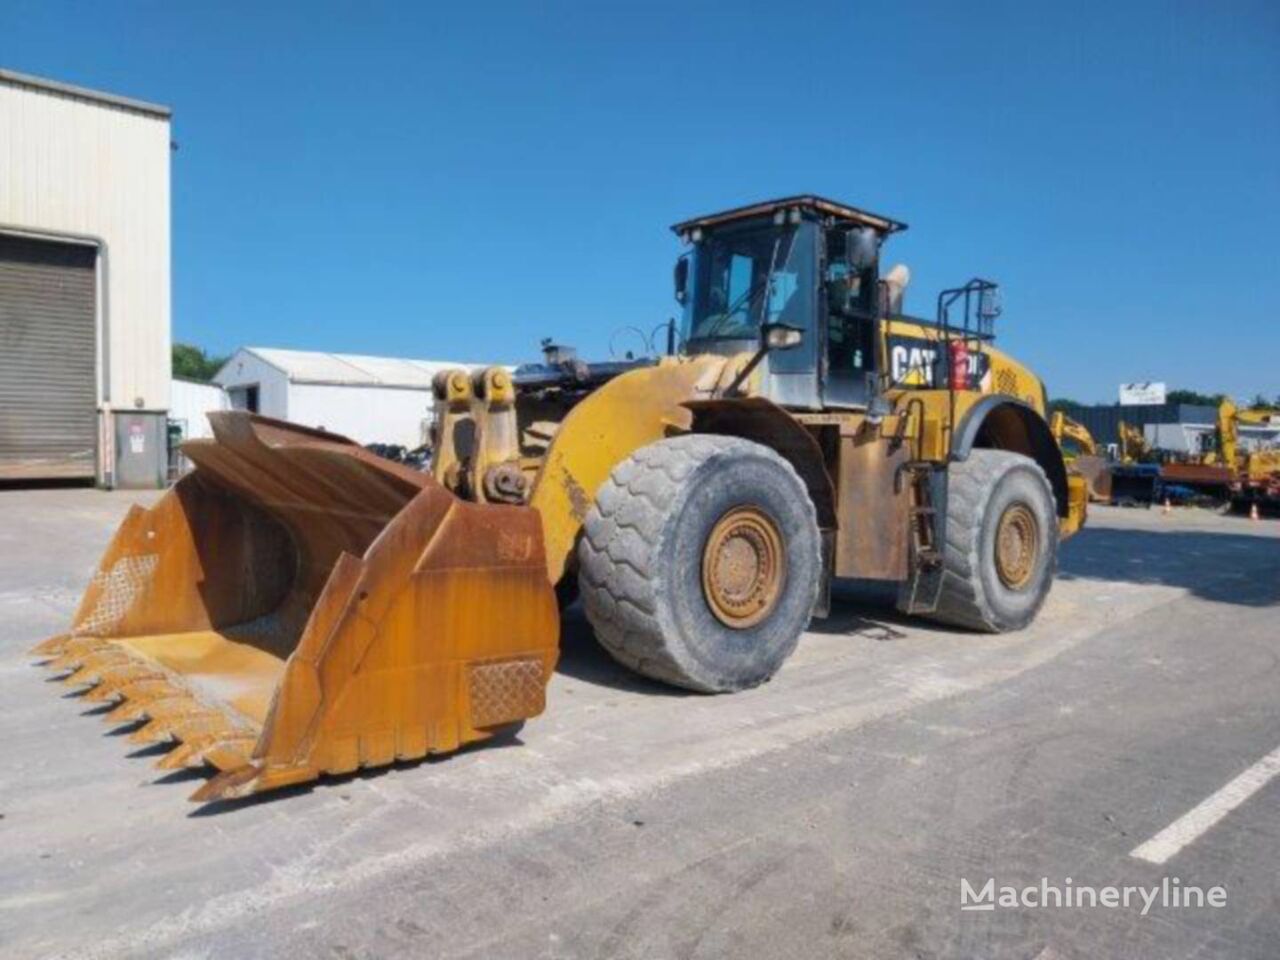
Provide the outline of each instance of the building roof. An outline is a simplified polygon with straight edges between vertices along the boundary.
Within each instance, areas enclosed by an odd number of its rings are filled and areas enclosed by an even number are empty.
[[[0,82],[54,93],[80,100],[122,108],[168,120],[172,113],[170,107],[126,97],[8,70],[0,69]]]
[[[814,195],[807,194],[756,203],[683,221],[672,226],[672,230],[681,235],[695,227],[708,227],[736,220],[770,215],[789,208],[805,208],[827,216],[868,226],[886,233],[901,231],[907,228],[906,224],[893,219]]]
[[[395,358],[259,347],[243,347],[242,351],[253,355],[284,373],[290,382],[297,383],[373,386],[430,389],[434,375],[441,370],[460,367],[474,369],[482,365],[444,361]],[[217,379],[222,380],[222,373],[236,360],[234,355],[218,373]]]

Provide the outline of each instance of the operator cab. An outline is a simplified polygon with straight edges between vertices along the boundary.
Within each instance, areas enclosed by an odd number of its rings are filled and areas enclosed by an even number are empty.
[[[798,409],[863,408],[876,393],[878,324],[882,312],[878,250],[888,235],[906,229],[906,224],[814,196],[800,196],[751,205],[678,223],[671,229],[693,248],[677,261],[675,272],[676,299],[683,305],[682,353],[733,355],[758,349],[763,327],[781,326],[798,330],[798,345],[768,352],[764,395],[782,405]]]

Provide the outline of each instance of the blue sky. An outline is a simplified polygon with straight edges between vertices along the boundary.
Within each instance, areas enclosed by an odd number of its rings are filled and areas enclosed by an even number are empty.
[[[655,325],[674,312],[669,271],[679,246],[667,227],[680,218],[760,198],[812,190],[910,222],[887,251],[914,271],[907,307],[929,313],[937,290],[980,273],[1005,285],[1001,343],[1043,375],[1051,394],[1109,402],[1119,381],[1156,379],[1205,391],[1280,394],[1280,5],[1271,0],[1219,3],[781,3],[307,4],[77,3],[8,1],[0,6],[0,65],[172,105],[174,114],[174,337],[221,353],[248,344],[464,360],[532,360],[543,335],[576,344],[586,357],[606,358],[615,330]]]

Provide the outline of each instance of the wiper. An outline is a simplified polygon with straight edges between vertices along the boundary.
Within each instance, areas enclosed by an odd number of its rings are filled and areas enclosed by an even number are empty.
[[[760,279],[724,310],[713,322],[709,329],[702,333],[698,339],[710,339],[735,315],[740,307],[753,300],[756,294],[761,292],[761,288],[767,285],[771,275],[767,275]]]

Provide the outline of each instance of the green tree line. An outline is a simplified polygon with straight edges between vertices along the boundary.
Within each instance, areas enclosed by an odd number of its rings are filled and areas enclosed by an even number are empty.
[[[172,347],[172,375],[175,377],[208,383],[227,360],[228,356],[213,356],[208,354],[200,347],[183,343],[174,343]]]

